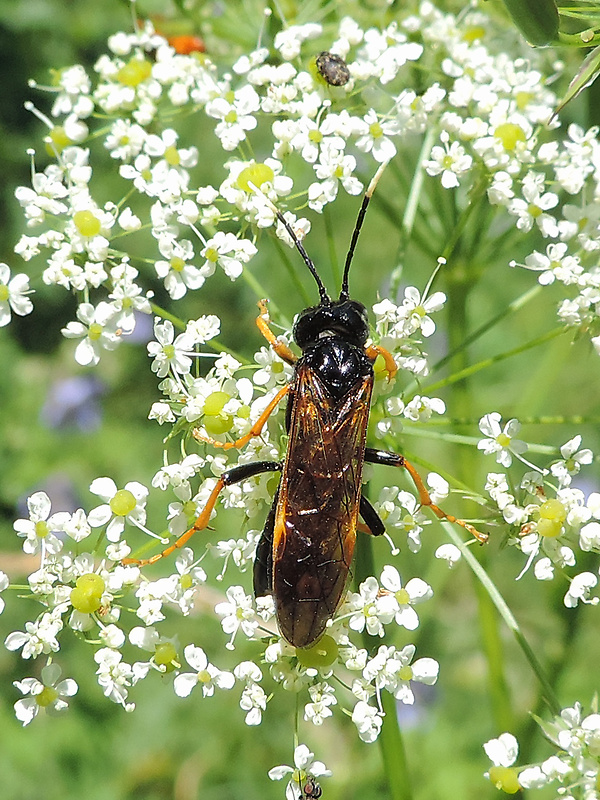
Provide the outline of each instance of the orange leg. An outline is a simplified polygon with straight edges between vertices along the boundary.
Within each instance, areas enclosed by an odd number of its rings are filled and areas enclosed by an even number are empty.
[[[418,492],[421,505],[429,508],[439,518],[460,526],[464,528],[482,544],[488,541],[489,536],[479,531],[473,526],[465,521],[447,513],[433,502],[429,493],[421,477],[415,467],[402,456],[394,453],[367,448],[365,455],[365,460],[372,463],[401,467],[407,470],[411,477]]]
[[[292,365],[297,361],[297,357],[284,341],[282,341],[275,336],[269,327],[270,320],[267,307],[267,300],[262,299],[258,304],[260,313],[256,320],[256,324],[264,338],[267,340],[277,355],[283,360]]]
[[[124,558],[121,563],[125,565],[133,564],[141,567],[154,563],[186,545],[195,532],[204,530],[208,526],[211,515],[219,495],[223,488],[240,482],[262,473],[280,471],[282,466],[280,462],[260,461],[234,467],[224,472],[218,480],[209,497],[207,503],[190,528],[171,545],[161,552],[147,559]]]
[[[397,366],[391,353],[381,346],[373,344],[366,348],[366,353],[369,358],[374,361],[378,355],[382,356],[385,362],[386,370],[388,374],[388,381],[395,377],[398,370]]]
[[[218,496],[226,484],[222,477],[220,477],[211,494],[205,507],[201,513],[196,519],[192,527],[183,534],[171,545],[161,552],[147,559],[139,559],[127,558],[123,559],[121,563],[125,565],[133,564],[139,566],[145,566],[156,562],[164,557],[168,556],[176,550],[184,547],[189,540],[196,531],[200,531],[206,528],[215,505]]]
[[[279,403],[290,390],[289,384],[280,389],[254,424],[248,433],[233,442],[220,442],[209,437],[204,436],[196,429],[193,430],[193,436],[199,441],[204,442],[223,449],[238,449],[245,446],[251,439],[260,435],[265,424],[268,418]]]

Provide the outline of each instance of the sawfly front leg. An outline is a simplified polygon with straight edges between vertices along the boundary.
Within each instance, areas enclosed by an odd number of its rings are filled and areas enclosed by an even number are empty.
[[[243,447],[253,438],[260,436],[263,428],[271,414],[277,406],[290,390],[289,384],[280,389],[254,424],[248,433],[233,442],[222,442],[203,436],[196,428],[192,431],[194,438],[199,441],[210,444],[215,447],[227,450],[233,448],[238,449]]]
[[[415,467],[401,455],[384,451],[366,448],[365,453],[365,461],[377,464],[405,468],[410,475],[418,492],[420,504],[429,508],[439,518],[458,525],[464,528],[482,544],[488,541],[488,535],[480,532],[472,525],[444,511],[434,503],[421,477]]]
[[[378,345],[371,344],[365,351],[368,357],[374,362],[379,354],[381,355],[385,364],[385,370],[388,375],[388,381],[392,380],[395,376],[398,370],[398,368],[392,355],[388,350]]]
[[[269,327],[270,318],[267,307],[267,300],[263,299],[257,303],[260,313],[256,320],[256,324],[261,333],[268,342],[277,355],[289,364],[292,365],[296,363],[297,357],[285,342],[275,336]]]
[[[124,558],[121,563],[127,565],[145,566],[156,562],[161,559],[168,556],[176,550],[184,547],[196,531],[203,531],[207,526],[219,495],[224,488],[241,482],[247,479],[266,472],[281,471],[282,466],[281,462],[259,461],[251,463],[239,465],[225,471],[219,478],[209,497],[205,506],[196,519],[193,525],[171,545],[161,552],[147,559]]]

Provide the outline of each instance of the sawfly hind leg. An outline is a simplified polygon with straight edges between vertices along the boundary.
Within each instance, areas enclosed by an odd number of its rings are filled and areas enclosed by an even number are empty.
[[[226,471],[221,475],[211,493],[203,509],[196,519],[192,526],[171,545],[161,552],[147,559],[124,558],[121,563],[127,565],[145,566],[154,563],[186,545],[196,531],[202,531],[207,527],[219,495],[225,486],[230,486],[266,472],[281,471],[282,462],[259,461],[236,466]]]
[[[421,506],[428,507],[438,518],[463,527],[482,544],[488,541],[488,534],[481,533],[472,525],[446,512],[434,503],[420,475],[414,466],[401,455],[384,451],[366,448],[365,455],[365,461],[377,464],[405,468],[410,475],[418,492]]]
[[[271,508],[267,517],[263,531],[258,542],[254,560],[253,581],[254,597],[261,597],[272,594],[273,574],[273,545],[275,518],[279,492],[278,490],[274,498]]]
[[[358,525],[358,530],[364,533],[378,536],[385,533],[385,526],[379,515],[367,498],[361,495],[360,501],[359,512],[363,522]]]

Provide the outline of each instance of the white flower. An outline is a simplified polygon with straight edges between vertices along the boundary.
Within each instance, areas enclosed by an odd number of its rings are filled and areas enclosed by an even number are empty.
[[[567,244],[561,242],[549,244],[546,249],[546,255],[535,251],[530,255],[526,257],[524,266],[528,269],[539,272],[538,282],[542,285],[550,285],[556,280],[566,285],[577,283],[584,270],[580,263],[579,257],[567,255]],[[514,266],[516,262],[512,261],[510,266]]]
[[[545,179],[543,174],[529,172],[523,180],[523,199],[515,198],[508,204],[508,212],[518,217],[517,228],[523,232],[530,232],[535,222],[544,237],[557,237],[559,232],[556,220],[547,212],[558,204],[559,196],[552,192],[543,192]]]
[[[395,567],[386,564],[381,575],[381,586],[390,593],[380,598],[379,607],[384,611],[389,610],[394,616],[396,624],[410,630],[414,630],[418,627],[419,621],[417,614],[412,606],[433,597],[433,591],[427,583],[419,578],[413,578],[408,581],[405,587],[402,587],[402,582],[399,574]]]
[[[166,377],[170,368],[174,373],[185,374],[190,372],[192,361],[190,356],[193,352],[193,337],[187,333],[182,333],[175,337],[173,324],[168,320],[162,322],[156,317],[154,327],[154,332],[157,341],[148,343],[147,347],[149,356],[154,358],[151,368],[160,378]]]
[[[219,231],[207,242],[200,254],[207,260],[201,270],[207,275],[212,275],[216,263],[220,266],[228,277],[233,281],[242,274],[244,264],[248,262],[256,253],[257,249],[253,243],[247,239],[240,239],[233,233],[229,233]]]
[[[61,618],[51,613],[44,613],[40,619],[35,622],[25,622],[25,632],[17,631],[11,633],[6,637],[5,646],[10,652],[22,648],[22,657],[25,659],[38,657],[42,653],[46,654],[59,651],[59,644],[56,637],[63,627]]]
[[[456,566],[462,555],[458,547],[450,543],[448,543],[438,547],[435,552],[435,557],[439,559],[444,560],[447,562],[449,568],[452,569]]]
[[[319,777],[329,777],[332,773],[328,770],[323,762],[314,760],[314,755],[305,744],[299,744],[294,751],[294,766],[283,765],[275,767],[269,770],[268,775],[271,780],[280,780],[288,775],[292,775],[286,790],[286,800],[300,800],[304,794],[303,787],[312,776]]]
[[[385,163],[394,157],[396,153],[396,147],[389,137],[397,135],[399,129],[398,122],[394,120],[379,119],[376,111],[371,108],[357,126],[356,132],[359,137],[356,142],[356,147],[364,152],[371,152],[375,160],[380,163]]]
[[[231,634],[231,641],[227,644],[228,649],[233,649],[233,640],[237,632],[241,628],[244,634],[249,638],[253,637],[259,624],[252,602],[252,597],[246,594],[241,586],[231,586],[226,593],[228,602],[223,602],[216,605],[215,612],[222,617],[221,624],[225,634]]]
[[[431,153],[432,159],[424,162],[425,169],[429,175],[434,176],[441,174],[441,184],[446,189],[459,187],[459,177],[470,170],[473,160],[471,156],[467,154],[463,146],[456,140],[449,146],[449,135],[447,131],[442,131],[440,136],[443,146],[433,146]]]
[[[579,536],[579,544],[582,551],[587,552],[600,549],[600,522],[592,521],[581,528]]]
[[[342,614],[347,613],[351,615],[348,624],[353,631],[361,632],[366,628],[370,635],[384,636],[383,623],[391,621],[394,615],[392,610],[382,608],[378,602],[379,586],[376,578],[370,576],[359,585],[359,593],[349,593],[342,610]]]
[[[145,677],[150,669],[150,662],[138,662],[132,665],[122,661],[122,652],[106,647],[95,652],[94,659],[98,665],[96,673],[98,682],[103,690],[104,695],[114,702],[122,705],[125,711],[131,712],[136,707],[131,703],[126,703],[129,688]]]
[[[69,678],[59,681],[61,670],[57,664],[48,664],[41,671],[41,681],[36,678],[25,678],[20,681],[14,681],[13,685],[21,691],[25,697],[17,701],[14,706],[17,719],[25,726],[30,723],[41,710],[51,714],[66,710],[68,703],[62,698],[74,696],[78,690],[78,686],[75,680]]]
[[[148,493],[148,489],[139,482],[128,482],[123,489],[119,490],[111,478],[96,478],[90,486],[90,491],[102,498],[106,503],[91,510],[88,516],[88,522],[93,527],[100,527],[107,524],[106,537],[111,542],[118,542],[127,521],[139,527],[144,525],[146,518],[145,504]]]
[[[258,682],[262,679],[262,672],[258,666],[253,662],[249,661],[245,661],[236,666],[234,673],[235,678],[239,681],[245,681],[246,685],[243,690],[240,699],[240,707],[247,712],[245,719],[246,724],[250,726],[255,726],[261,723],[262,713],[266,708],[268,697]]]
[[[480,431],[489,437],[478,442],[478,448],[488,455],[496,452],[496,462],[508,468],[512,463],[512,454],[519,455],[527,450],[527,444],[520,440],[514,438],[520,429],[520,424],[516,419],[512,419],[507,422],[503,429],[500,427],[501,415],[497,412],[493,412],[484,416],[479,423]]]
[[[178,240],[167,234],[160,236],[158,244],[161,254],[165,260],[157,260],[154,265],[158,276],[164,280],[164,285],[170,296],[175,300],[180,299],[186,294],[187,289],[197,290],[202,286],[205,280],[205,276],[201,270],[189,263],[194,257],[193,244],[188,240]]]
[[[174,689],[176,694],[181,697],[187,697],[196,685],[201,684],[204,697],[213,696],[215,688],[226,689],[231,689],[235,682],[233,673],[222,671],[210,664],[203,649],[191,644],[184,648],[184,655],[189,665],[195,671],[191,673],[179,673],[174,680]]]
[[[417,394],[404,408],[402,414],[408,419],[415,421],[425,422],[429,420],[434,412],[440,414],[444,414],[446,409],[444,401],[439,398],[428,398]]]
[[[79,322],[72,321],[68,323],[66,327],[62,329],[62,333],[65,338],[82,338],[75,351],[75,359],[81,366],[95,365],[99,362],[102,349],[111,351],[115,349],[119,343],[121,337],[118,329],[117,310],[113,304],[102,301],[95,307],[89,303],[81,303],[76,311]]]
[[[333,687],[325,683],[320,683],[309,687],[309,694],[312,702],[306,704],[304,710],[304,717],[305,721],[310,721],[317,726],[322,725],[323,721],[333,713],[330,706],[337,704],[337,701]]]
[[[411,664],[416,648],[412,645],[407,645],[396,655],[400,666],[397,672],[398,681],[393,693],[396,699],[403,703],[412,705],[414,701],[414,695],[409,682],[413,681],[423,683],[427,685],[435,685],[439,672],[439,663],[431,658],[421,658]]]
[[[599,601],[598,597],[590,597],[591,590],[597,585],[598,579],[592,572],[584,572],[577,575],[572,579],[568,590],[564,598],[564,605],[569,608],[573,608],[577,606],[580,601],[588,604],[597,605]]]
[[[215,133],[221,140],[221,144],[224,150],[229,151],[234,150],[246,137],[246,131],[252,130],[257,126],[257,121],[254,115],[260,108],[260,97],[252,86],[247,84],[235,91],[231,99],[227,96],[218,97],[208,102],[205,107],[206,114],[220,120],[215,129]]]
[[[405,294],[402,306],[398,310],[399,316],[405,320],[408,326],[407,335],[414,333],[419,330],[424,337],[428,338],[435,332],[435,324],[429,315],[434,312],[439,311],[443,306],[446,300],[446,296],[441,292],[436,292],[429,297],[422,296],[416,288],[410,286],[405,289]]]
[[[322,31],[322,25],[315,23],[307,23],[302,25],[291,25],[280,31],[276,35],[274,41],[274,48],[280,51],[281,57],[287,61],[291,61],[299,55],[301,45],[305,40],[317,37]]]
[[[16,314],[20,316],[24,316],[30,313],[33,309],[33,305],[30,299],[26,295],[30,293],[28,276],[23,273],[16,275],[10,280],[10,269],[7,264],[2,262],[0,265],[0,327],[6,326],[10,322],[11,316],[11,309]]]
[[[202,315],[194,320],[190,320],[187,324],[186,329],[186,333],[193,337],[195,344],[204,344],[219,335],[221,320],[215,315]]]
[[[356,725],[359,736],[363,742],[371,743],[377,739],[383,723],[383,715],[377,708],[362,700],[359,700],[354,707],[352,715],[352,722]]]
[[[8,588],[10,584],[10,582],[7,574],[0,569],[0,592],[1,592]],[[3,598],[0,598],[0,615],[4,610],[5,606],[5,602]]]
[[[330,202],[337,196],[338,188],[340,183],[347,193],[351,195],[357,195],[362,191],[363,185],[353,174],[356,167],[356,159],[351,155],[347,155],[331,146],[321,147],[318,164],[315,165],[315,172],[321,183],[310,184],[308,192],[309,198],[309,206],[319,212],[326,202]]]
[[[50,516],[51,506],[51,500],[45,492],[36,492],[27,499],[27,504],[30,516],[28,520],[20,519],[15,521],[14,528],[18,535],[25,538],[23,545],[23,552],[32,555],[41,551],[44,559],[49,554],[56,554],[62,549],[62,541],[56,536],[56,532],[61,530],[69,515],[63,512],[56,513]]]
[[[565,487],[571,484],[572,477],[578,474],[582,465],[587,465],[592,463],[593,459],[593,452],[588,449],[579,450],[582,439],[581,435],[577,435],[562,446],[560,449],[563,460],[558,461],[551,465],[550,470],[552,474],[558,479],[561,487]]]
[[[483,745],[486,754],[495,766],[509,767],[515,762],[518,755],[518,743],[515,737],[509,733],[502,733],[498,738],[490,740]]]

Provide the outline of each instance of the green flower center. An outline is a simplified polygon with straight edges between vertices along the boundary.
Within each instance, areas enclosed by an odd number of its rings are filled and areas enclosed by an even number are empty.
[[[124,85],[134,87],[140,84],[150,76],[152,71],[152,64],[144,59],[134,57],[117,72],[117,80]]]
[[[177,650],[171,642],[165,642],[157,645],[155,650],[154,659],[155,663],[160,666],[169,666],[177,657]]]
[[[406,589],[402,588],[395,593],[395,597],[400,605],[408,605],[410,602],[410,596],[406,590]]]
[[[92,237],[97,235],[101,229],[101,221],[96,217],[92,211],[88,210],[81,210],[76,212],[73,217],[74,224],[81,235],[87,237]]]
[[[379,122],[373,122],[369,127],[369,131],[371,136],[375,139],[379,138],[383,136],[383,130]]]
[[[35,699],[39,707],[46,707],[53,703],[58,697],[58,691],[53,687],[49,686],[45,686],[40,694],[38,694]]]
[[[101,336],[103,331],[103,326],[99,323],[95,322],[90,324],[88,331],[88,336],[91,341],[95,341],[99,340]]]
[[[339,651],[338,645],[332,637],[324,634],[318,642],[311,647],[305,649],[297,648],[296,655],[300,664],[307,668],[324,668],[333,664],[337,659]]]
[[[134,510],[137,502],[132,492],[126,489],[121,489],[116,492],[109,504],[112,512],[117,516],[126,516]]]
[[[494,134],[495,138],[499,139],[506,150],[510,151],[514,150],[518,142],[526,142],[526,137],[525,133],[519,125],[512,123],[505,123],[496,127]]]
[[[266,183],[271,183],[274,179],[274,172],[272,168],[263,163],[254,163],[241,171],[237,177],[236,184],[242,190],[248,192],[252,191],[250,184],[259,188]]]
[[[170,146],[165,150],[164,157],[168,164],[172,166],[178,166],[181,160],[179,152],[175,146]]]
[[[489,769],[489,780],[493,783],[496,788],[501,790],[508,794],[516,794],[521,788],[518,781],[518,773],[515,768],[499,766],[494,766]]]

